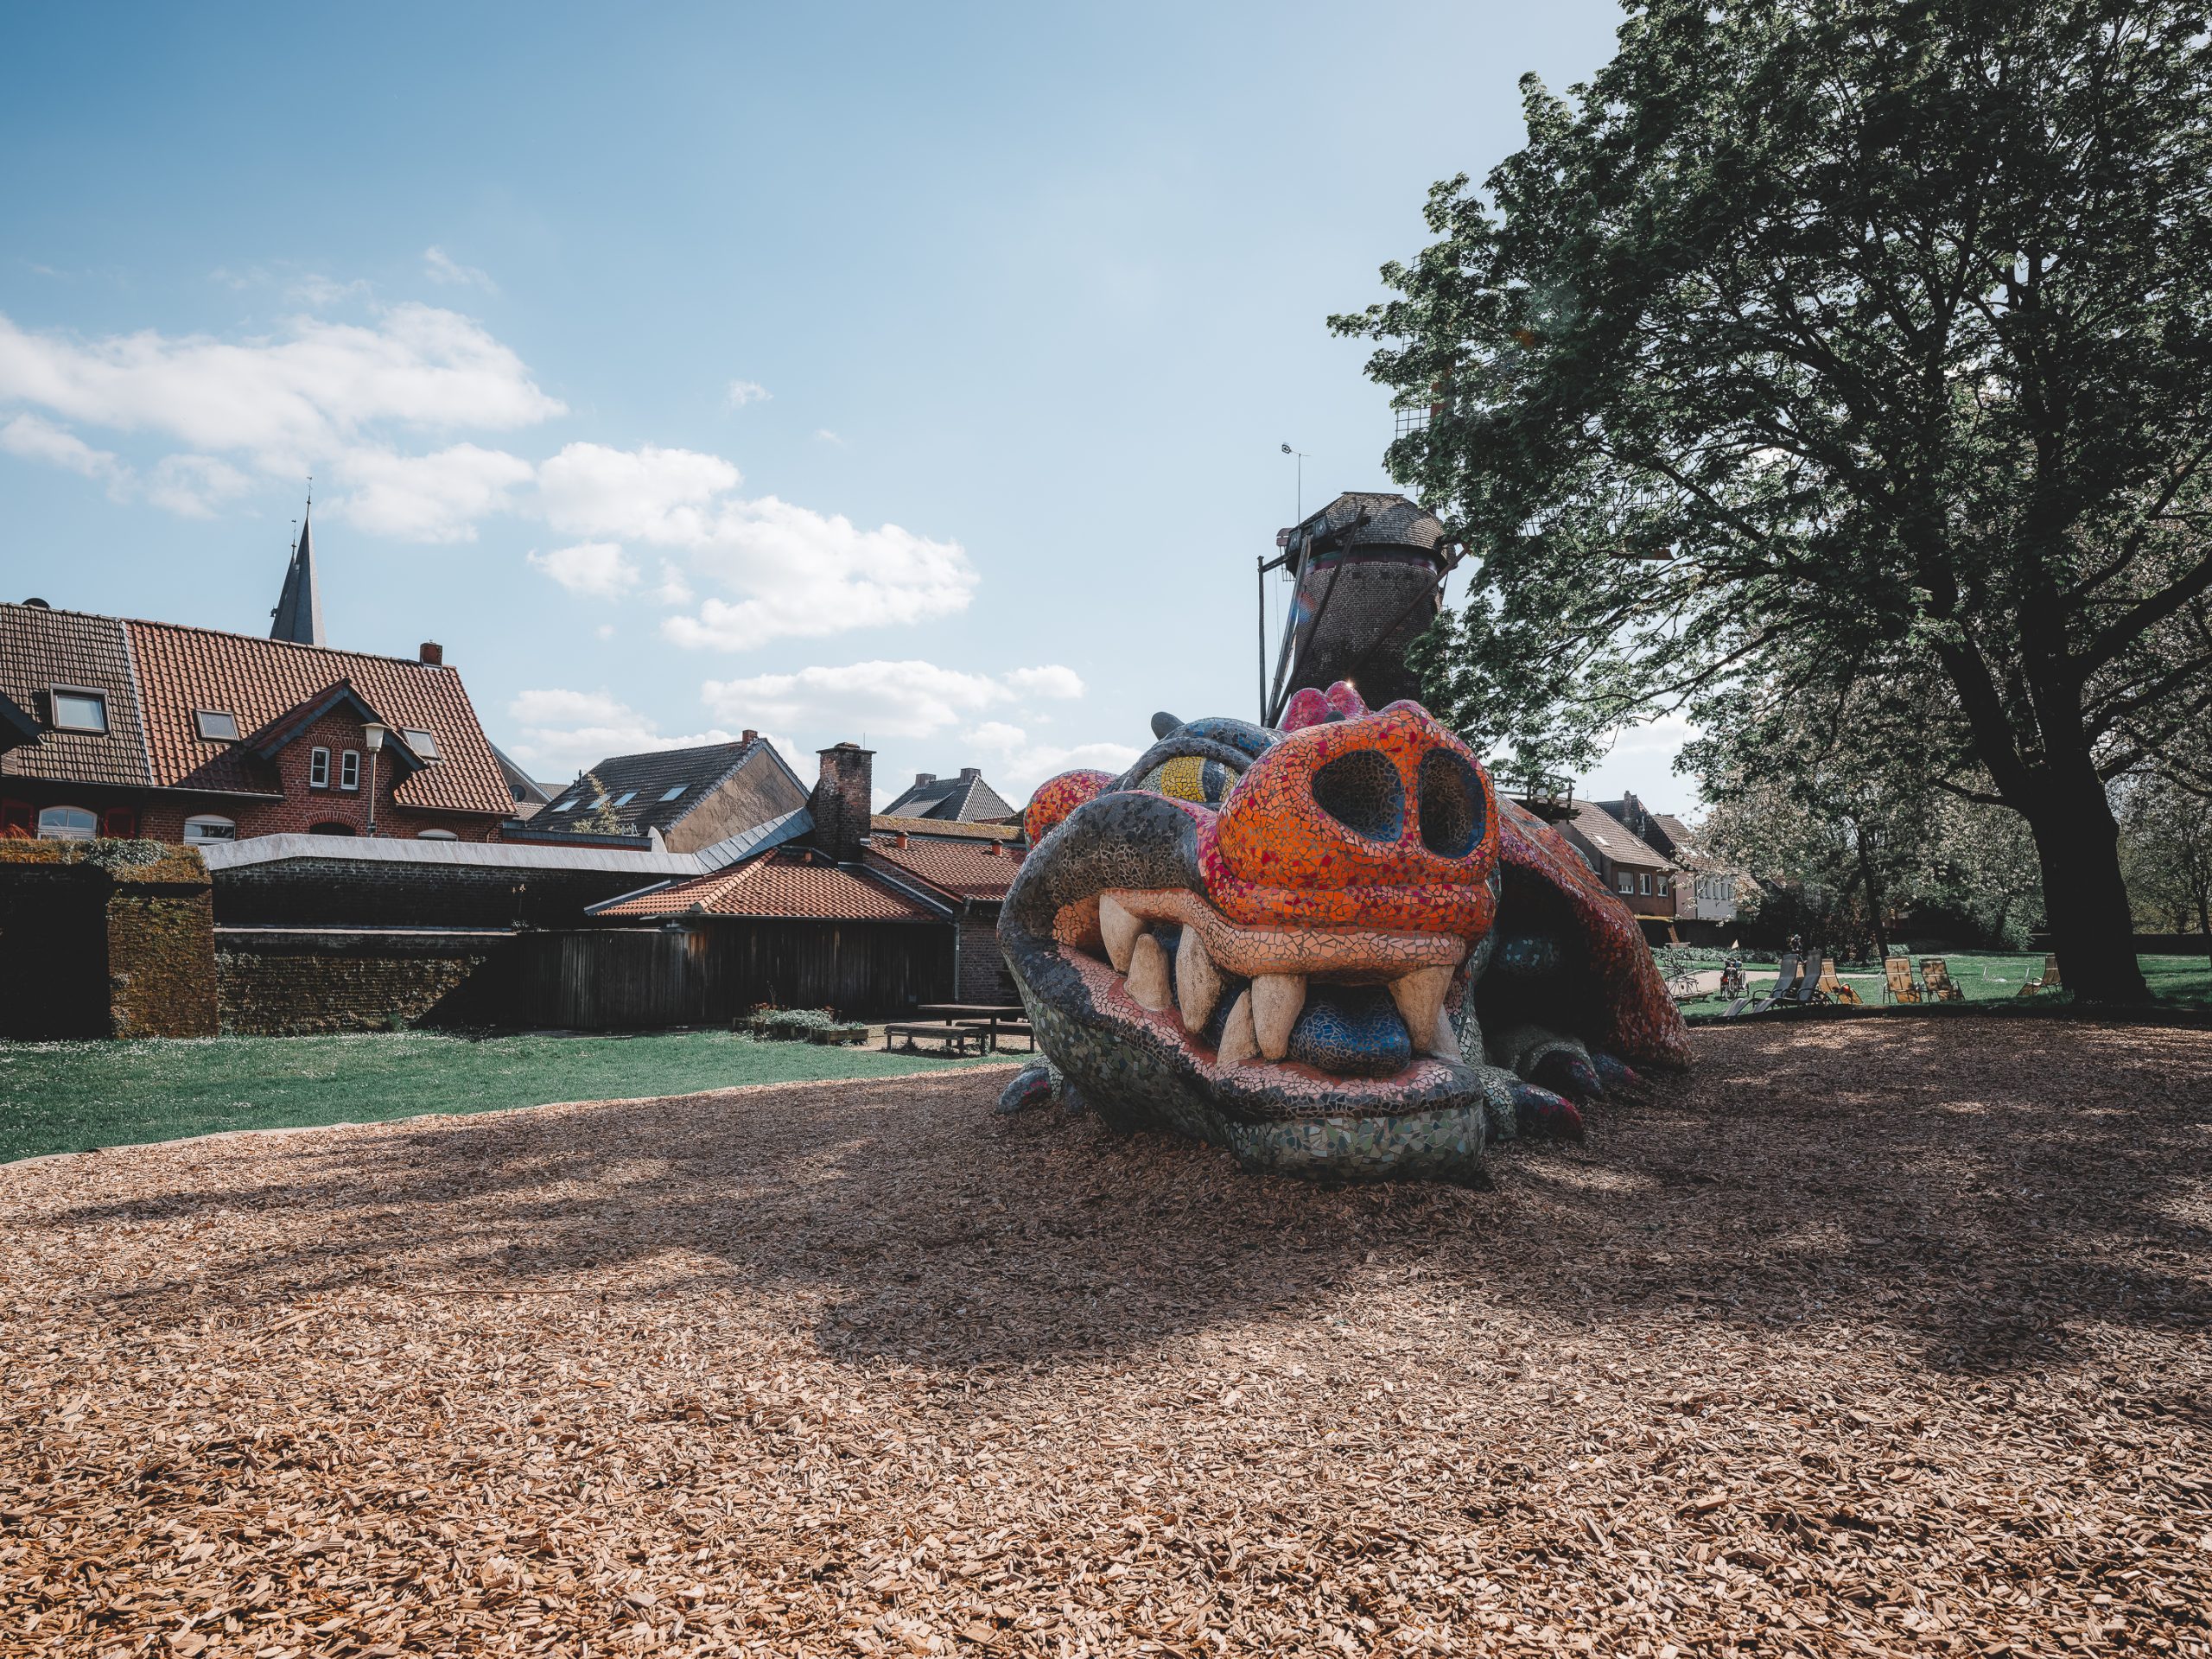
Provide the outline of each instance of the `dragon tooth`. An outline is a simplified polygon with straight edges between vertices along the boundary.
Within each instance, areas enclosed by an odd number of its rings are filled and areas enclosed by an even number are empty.
[[[1157,1012],[1168,1007],[1172,1000],[1169,960],[1165,949],[1153,934],[1139,933],[1129,950],[1126,988],[1132,999],[1147,1010]]]
[[[1259,1052],[1254,1025],[1249,992],[1240,992],[1226,1018],[1217,1056],[1217,1065],[1226,1067],[1244,1065],[1257,1058]]]
[[[1440,966],[1417,969],[1390,982],[1390,990],[1416,1052],[1452,1059],[1459,1058],[1459,1043],[1443,1008],[1454,969]]]
[[[1202,1030],[1220,997],[1224,984],[1194,925],[1184,926],[1175,960],[1175,984],[1182,1020],[1187,1032],[1195,1034]]]
[[[1254,978],[1250,988],[1251,1010],[1255,1038],[1262,1053],[1270,1060],[1281,1060],[1287,1055],[1291,1033],[1304,1007],[1306,987],[1306,976],[1297,975],[1266,975]]]
[[[1107,953],[1116,972],[1128,973],[1133,948],[1143,928],[1143,921],[1110,894],[1101,896],[1099,903],[1099,922]]]

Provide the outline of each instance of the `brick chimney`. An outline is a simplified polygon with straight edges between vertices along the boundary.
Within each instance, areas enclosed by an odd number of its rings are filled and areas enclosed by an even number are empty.
[[[959,776],[962,782],[974,782],[981,777],[980,767],[962,767]]]
[[[925,772],[916,772],[915,777],[915,786],[919,787],[928,785],[936,780],[935,774]]]
[[[821,774],[810,798],[813,843],[839,863],[857,862],[870,830],[873,808],[872,752],[846,741],[818,752]]]
[[[436,642],[424,641],[419,646],[418,659],[421,664],[426,665],[442,665],[442,646]]]
[[[741,741],[748,744],[757,741],[759,734],[755,728],[744,728],[741,733]]]

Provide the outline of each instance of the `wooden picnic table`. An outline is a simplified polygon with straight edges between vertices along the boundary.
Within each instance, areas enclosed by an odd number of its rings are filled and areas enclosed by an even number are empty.
[[[938,1017],[950,1023],[970,1025],[987,1033],[989,1052],[997,1052],[1001,1035],[1026,1037],[1034,1048],[1034,1034],[1027,1023],[1027,1010],[1020,1005],[947,1003],[918,1005],[917,1011],[920,1015]]]

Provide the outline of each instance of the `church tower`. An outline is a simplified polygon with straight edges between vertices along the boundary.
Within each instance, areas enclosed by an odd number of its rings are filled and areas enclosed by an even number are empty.
[[[311,497],[302,521],[300,533],[286,573],[278,604],[272,613],[271,639],[320,646],[327,644],[314,565],[308,518],[312,506]]]

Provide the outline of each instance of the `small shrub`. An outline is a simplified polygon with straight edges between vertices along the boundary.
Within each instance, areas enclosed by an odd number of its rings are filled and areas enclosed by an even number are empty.
[[[760,1038],[771,1040],[808,1040],[817,1031],[826,1031],[837,1023],[830,1009],[757,1008],[741,1022],[741,1027]]]

